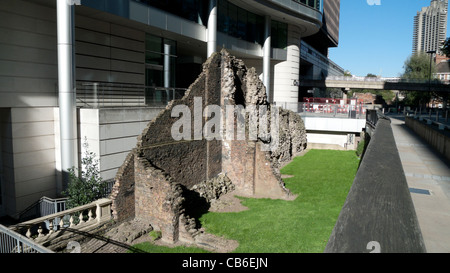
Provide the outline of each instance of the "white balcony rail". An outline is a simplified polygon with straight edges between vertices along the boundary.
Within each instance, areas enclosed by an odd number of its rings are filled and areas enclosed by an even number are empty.
[[[0,253],[4,254],[5,253],[54,253],[50,250],[22,235],[13,231],[2,225],[0,225]]]
[[[425,79],[408,79],[397,77],[370,77],[348,76],[329,76],[325,78],[328,81],[342,81],[365,82],[378,82],[401,83],[408,83],[429,84],[427,83],[434,84],[449,84],[449,82],[438,80],[440,79],[432,78],[431,80]],[[305,77],[304,80],[317,80],[319,79],[309,78]]]
[[[301,116],[308,117],[346,118],[351,119],[365,119],[366,111],[369,109],[374,109],[374,105],[354,104],[338,104],[326,103],[290,102],[276,102],[275,105],[282,108],[293,111],[297,113]]]
[[[77,106],[87,108],[132,107],[157,106],[165,105],[169,102],[175,99],[181,99],[187,90],[183,88],[169,88],[152,86],[125,84],[94,82],[77,82]]]
[[[25,221],[36,218],[52,214],[66,210],[66,204],[67,198],[62,198],[54,199],[44,196],[36,202],[31,205],[19,214],[18,221]]]
[[[38,218],[15,225],[11,229],[25,236],[30,240],[36,243],[43,244],[64,235],[66,235],[64,231],[68,228],[83,231],[89,230],[107,222],[111,219],[111,208],[112,200],[104,198],[96,201],[89,204]]]

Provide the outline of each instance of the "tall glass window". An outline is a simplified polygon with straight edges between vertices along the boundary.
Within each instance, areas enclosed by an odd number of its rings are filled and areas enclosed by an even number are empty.
[[[280,22],[276,21],[272,21],[271,24],[272,43],[272,47],[275,48],[283,48],[283,49],[287,47],[287,32],[288,32],[287,28],[287,24]]]
[[[264,20],[262,16],[252,13],[233,4],[225,0],[218,0],[218,31],[225,33],[233,37],[241,39],[249,42],[254,43],[262,44],[263,40]]]
[[[145,64],[146,68],[145,70],[146,100],[157,103],[160,102],[167,102],[170,98],[170,94],[167,88],[176,87],[176,80],[175,76],[176,70],[177,46],[176,41],[171,40],[149,34],[146,34],[146,40],[145,47],[146,45]]]
[[[200,24],[206,25],[208,13],[208,1],[200,0],[133,0],[165,11],[170,13]]]

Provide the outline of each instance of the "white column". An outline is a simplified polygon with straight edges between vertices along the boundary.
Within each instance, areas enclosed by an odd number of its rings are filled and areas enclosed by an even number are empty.
[[[164,44],[164,88],[170,88],[170,54],[171,46],[168,44]],[[168,101],[170,101],[170,91],[167,89],[166,89],[166,93]]]
[[[217,43],[217,0],[210,0],[209,3],[209,13],[207,34],[208,34],[207,57],[209,58],[215,51],[216,53]]]
[[[76,119],[76,92],[74,82],[74,53],[73,49],[74,33],[74,7],[69,0],[57,0],[57,32],[58,54],[58,78],[59,100],[60,126],[61,167],[62,175],[62,188],[65,189],[69,180],[67,169],[76,166],[76,145],[77,137],[76,128],[77,124]]]
[[[292,25],[288,25],[287,48],[286,61],[278,62],[274,67],[272,101],[284,105],[288,109],[296,111],[298,100],[299,87],[293,83],[300,80],[300,48],[301,39],[300,35],[301,31],[299,27]]]
[[[270,79],[271,75],[270,73],[271,69],[271,17],[269,16],[265,16],[264,33],[264,39],[265,39],[263,47],[263,82],[266,88],[266,92],[267,96],[269,102],[272,102],[272,98],[270,96],[270,89],[271,83]]]

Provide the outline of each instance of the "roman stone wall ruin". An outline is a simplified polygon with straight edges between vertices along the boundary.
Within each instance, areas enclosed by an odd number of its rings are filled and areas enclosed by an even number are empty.
[[[137,145],[130,153],[116,175],[116,181],[111,197],[113,201],[113,216],[118,221],[135,218],[148,220],[155,229],[161,230],[164,239],[168,241],[189,240],[189,234],[193,236],[193,221],[187,213],[193,203],[186,201],[195,189],[211,189],[212,193],[200,193],[204,196],[222,192],[204,184],[219,185],[215,179],[220,176],[223,181],[231,181],[237,195],[247,196],[289,199],[293,195],[285,188],[279,172],[280,167],[306,148],[306,132],[300,116],[290,111],[273,107],[268,103],[264,86],[253,68],[248,69],[241,60],[235,58],[224,50],[212,55],[205,63],[202,72],[195,82],[191,85],[182,99],[173,101],[150,123],[138,138]],[[251,138],[252,129],[258,129],[245,110],[253,106],[257,109],[267,109],[268,122],[275,125],[278,117],[279,127],[271,127],[263,134],[258,133],[255,139]],[[191,121],[177,129],[177,132],[183,131],[184,138],[176,140],[173,136],[173,129],[182,119]],[[228,113],[233,119],[226,119],[226,107],[240,105],[244,112],[234,111]],[[208,115],[202,112],[212,105],[217,106],[221,109],[219,117],[217,111]],[[208,128],[208,122],[214,119],[221,121],[219,125],[215,122],[213,128]],[[244,127],[244,137],[237,138],[238,131]],[[206,132],[211,132],[217,136],[211,140]],[[276,141],[277,145],[270,149],[266,149]],[[256,123],[260,126],[261,112]],[[233,133],[233,137],[229,138],[223,136]],[[182,115],[177,109],[185,109]],[[224,134],[216,134],[222,129]],[[228,121],[230,127],[225,126]]]

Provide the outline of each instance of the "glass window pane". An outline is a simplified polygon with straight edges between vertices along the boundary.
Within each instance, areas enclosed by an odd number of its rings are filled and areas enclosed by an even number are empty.
[[[163,65],[163,55],[159,53],[150,52],[146,52],[146,64],[159,65]]]
[[[278,23],[275,21],[271,21],[271,38],[272,36],[271,42],[271,46],[274,48],[278,48]]]
[[[229,4],[228,9],[229,24],[229,28],[228,33],[232,36],[236,37],[237,33],[237,6],[233,5],[234,4]]]
[[[247,16],[247,11],[243,9],[239,8],[238,10],[238,14],[237,33],[237,38],[239,38],[247,40],[246,34]]]
[[[146,49],[147,51],[162,52],[162,38],[155,36],[147,34],[146,37]]]
[[[281,23],[279,23],[278,28],[278,44],[279,48],[286,48],[287,46],[287,37],[288,35],[287,24]]]
[[[226,33],[228,32],[228,17],[227,19],[228,13],[228,6],[226,1],[224,0],[219,0],[218,3],[218,23],[217,21],[218,27],[218,31],[220,31]]]
[[[161,70],[154,70],[150,68],[147,68],[146,71],[146,86],[150,86],[159,87],[163,86],[163,71]]]
[[[247,19],[247,40],[252,43],[257,42],[256,36],[257,28],[257,22],[256,15],[252,13],[248,12]]]

